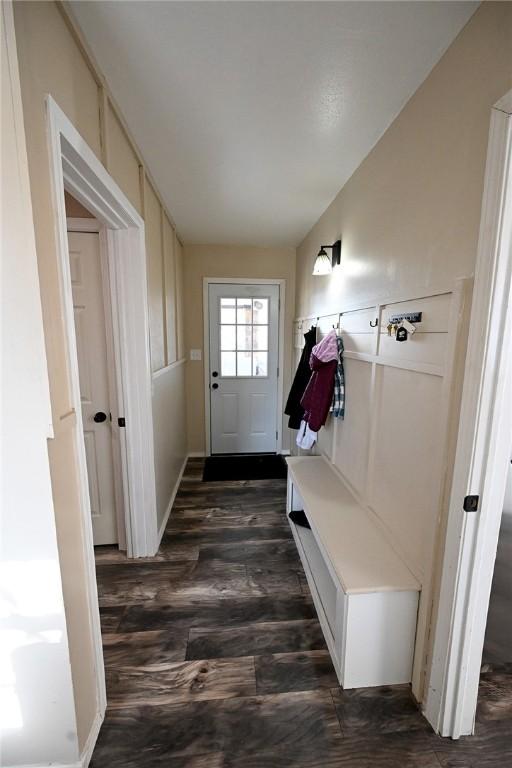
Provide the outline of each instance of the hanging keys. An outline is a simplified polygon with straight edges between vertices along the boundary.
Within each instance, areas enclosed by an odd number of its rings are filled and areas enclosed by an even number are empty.
[[[397,329],[396,334],[396,341],[403,342],[407,340],[408,336],[408,332],[406,328],[402,325]]]
[[[392,332],[394,327],[392,323],[388,323],[387,328],[388,336],[390,336],[391,338]]]

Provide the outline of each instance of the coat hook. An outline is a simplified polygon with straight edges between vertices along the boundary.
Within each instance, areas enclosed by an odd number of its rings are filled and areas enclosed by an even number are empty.
[[[370,323],[370,327],[374,328],[377,327],[378,323],[378,318],[376,318],[374,323],[373,324],[371,320]]]

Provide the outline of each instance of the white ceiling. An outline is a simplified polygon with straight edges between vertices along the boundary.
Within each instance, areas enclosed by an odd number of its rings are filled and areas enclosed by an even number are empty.
[[[119,104],[185,242],[297,246],[405,104],[479,4],[471,2],[74,2],[74,12]]]

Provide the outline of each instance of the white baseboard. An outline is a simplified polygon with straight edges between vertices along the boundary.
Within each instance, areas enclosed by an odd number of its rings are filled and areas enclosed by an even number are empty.
[[[105,717],[98,712],[92,724],[86,743],[78,761],[71,763],[55,763],[57,762],[31,764],[12,766],[6,766],[6,768],[87,768],[90,762],[98,737],[101,726]]]
[[[158,532],[157,543],[157,550],[160,545],[172,508],[175,498],[181,482],[188,459],[190,455],[187,455],[184,460],[181,467],[177,480],[174,487],[163,519]]]
[[[288,449],[283,449],[280,451],[280,455],[287,456],[291,455],[291,451]]]
[[[82,751],[79,763],[80,768],[87,768],[90,762],[98,737],[100,729],[104,719],[104,713],[102,714],[98,712],[92,725],[90,732],[83,750]]]

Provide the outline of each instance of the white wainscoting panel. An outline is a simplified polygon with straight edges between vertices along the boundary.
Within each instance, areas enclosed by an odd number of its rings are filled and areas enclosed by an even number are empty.
[[[467,334],[462,309],[470,299],[471,278],[457,280],[453,289],[439,291],[430,295],[420,294],[383,300],[373,306],[340,308],[339,314],[297,319],[294,324],[294,346],[297,364],[303,343],[303,333],[313,322],[318,324],[318,339],[339,322],[345,349],[346,406],[344,420],[329,418],[328,424],[319,433],[318,450],[328,459],[359,500],[374,517],[395,550],[422,584],[414,665],[413,692],[421,700],[431,602],[431,588],[436,541],[441,510],[443,474],[445,470],[450,426],[449,408],[453,398],[453,369],[457,353]],[[414,333],[401,343],[387,333],[387,324],[393,314],[421,312],[422,318]]]
[[[334,438],[334,464],[355,491],[364,498],[366,494],[366,483],[370,430],[370,410],[368,405],[371,401],[372,373],[372,365],[368,362],[352,359],[346,359],[344,363],[346,390],[347,395],[344,420],[337,420]]]

